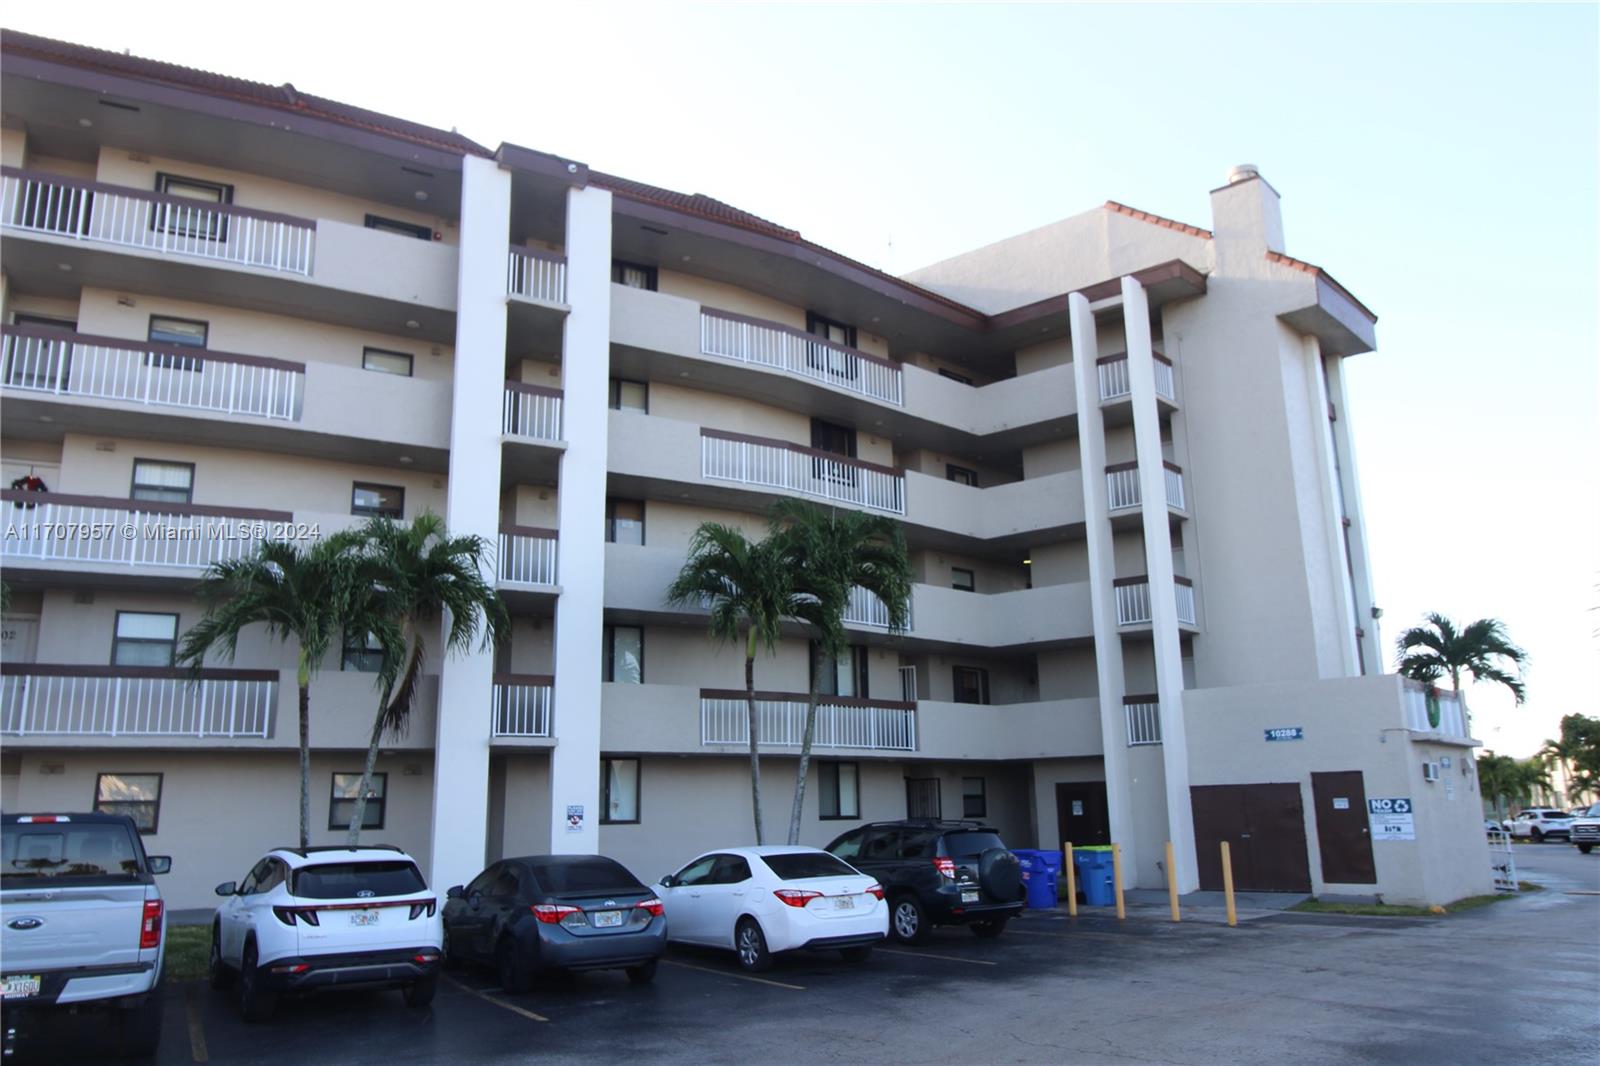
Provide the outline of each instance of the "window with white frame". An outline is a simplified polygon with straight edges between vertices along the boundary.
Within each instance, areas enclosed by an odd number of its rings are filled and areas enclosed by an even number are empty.
[[[640,760],[636,758],[602,758],[602,804],[601,823],[606,824],[637,824],[640,820]]]

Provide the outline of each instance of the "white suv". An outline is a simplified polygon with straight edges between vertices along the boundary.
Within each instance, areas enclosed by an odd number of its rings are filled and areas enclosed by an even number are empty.
[[[1511,822],[1510,835],[1517,838],[1528,837],[1538,844],[1547,838],[1569,840],[1573,818],[1567,811],[1551,808],[1528,808],[1520,812]]]
[[[227,881],[215,889],[226,901],[217,908],[211,936],[210,982],[218,990],[238,982],[241,1013],[247,1021],[263,1021],[271,1017],[280,995],[333,987],[400,987],[409,1006],[425,1006],[434,998],[444,936],[438,898],[430,892],[414,860],[395,847],[276,848],[256,863],[242,884]]]

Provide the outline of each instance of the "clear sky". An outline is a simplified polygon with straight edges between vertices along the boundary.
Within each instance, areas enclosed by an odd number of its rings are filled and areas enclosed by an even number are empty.
[[[1429,611],[1502,618],[1531,655],[1525,709],[1486,689],[1471,692],[1478,735],[1498,751],[1529,755],[1567,711],[1600,714],[1600,358],[1597,354],[1597,129],[1597,7],[1520,5],[844,6],[418,4],[227,6],[79,2],[9,8],[6,26],[298,88],[462,132],[492,147],[504,140],[560,154],[624,176],[719,197],[871,264],[899,273],[1112,200],[1209,227],[1209,193],[1233,163],[1254,162],[1282,194],[1288,252],[1325,267],[1379,314],[1379,350],[1352,360],[1352,416],[1385,640]]]

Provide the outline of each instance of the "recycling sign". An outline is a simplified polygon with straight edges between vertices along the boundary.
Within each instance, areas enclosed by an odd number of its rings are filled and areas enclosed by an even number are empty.
[[[1407,797],[1394,798],[1372,798],[1368,800],[1370,834],[1373,840],[1416,840],[1412,801]]]

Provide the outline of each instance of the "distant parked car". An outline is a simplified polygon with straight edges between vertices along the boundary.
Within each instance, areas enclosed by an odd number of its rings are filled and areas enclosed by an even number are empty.
[[[1526,837],[1538,844],[1546,839],[1569,839],[1573,817],[1564,810],[1549,808],[1528,808],[1520,812],[1512,821],[1510,832],[1513,837],[1521,838]]]
[[[435,996],[442,945],[442,930],[437,897],[430,893],[414,859],[397,848],[382,845],[361,847],[335,846],[274,849],[256,863],[242,883],[224,882],[214,889],[224,899],[213,919],[209,970],[211,987],[224,990],[237,983],[241,1013],[249,1023],[269,1020],[281,996],[332,988],[400,987],[407,1006],[425,1007]]]
[[[872,823],[839,836],[826,849],[880,881],[888,897],[891,913],[891,934],[902,943],[921,943],[937,924],[965,924],[979,937],[999,936],[1010,919],[1024,910],[1020,863],[992,827],[977,821],[908,820]]]
[[[161,975],[165,943],[164,903],[152,876],[170,871],[171,857],[146,855],[134,820],[124,814],[7,814],[0,817],[0,910],[6,918],[0,936],[5,1037],[4,1054],[9,1061],[15,1042],[25,1044],[35,1013],[102,1010],[113,1020],[124,1051],[149,1055],[158,1047],[162,1021]]]
[[[1487,835],[1491,836],[1497,833],[1504,833],[1506,830],[1503,823],[1494,819],[1484,819],[1484,826]]]
[[[865,962],[873,946],[887,936],[888,916],[882,888],[874,879],[834,856],[815,848],[770,845],[724,849],[699,856],[660,882],[671,941],[734,949],[741,967],[752,972],[769,969],[774,954],[801,949],[837,949],[846,961]]]
[[[1596,803],[1586,809],[1570,823],[1570,841],[1584,854],[1589,854],[1596,844],[1600,844],[1600,803]]]
[[[451,963],[467,961],[494,965],[503,989],[514,994],[528,991],[537,973],[556,970],[623,969],[633,984],[651,982],[666,944],[667,925],[661,900],[617,861],[598,855],[545,855],[505,859],[495,863],[465,885],[449,888],[444,913],[447,958]]]

